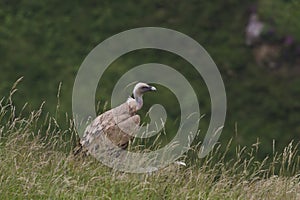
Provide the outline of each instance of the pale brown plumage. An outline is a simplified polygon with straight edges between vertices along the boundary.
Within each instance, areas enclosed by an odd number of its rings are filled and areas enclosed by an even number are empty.
[[[148,91],[153,91],[157,89],[144,83],[139,83],[134,87],[133,94],[134,98],[130,98],[124,103],[115,108],[111,109],[96,117],[86,129],[83,136],[80,140],[79,144],[74,150],[74,156],[80,153],[86,155],[92,155],[97,156],[99,148],[106,144],[103,143],[103,137],[107,137],[111,143],[123,149],[127,147],[129,142],[133,137],[131,134],[138,130],[140,122],[140,116],[135,113],[142,108],[143,102],[142,97],[144,93]]]

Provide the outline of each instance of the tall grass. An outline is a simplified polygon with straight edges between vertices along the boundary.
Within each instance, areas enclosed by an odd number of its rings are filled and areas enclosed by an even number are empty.
[[[257,149],[255,145],[251,148],[241,147],[236,147],[236,157],[228,159],[226,151],[221,151],[221,145],[215,147],[209,155],[203,159],[189,162],[187,167],[172,165],[151,174],[131,174],[119,172],[106,167],[92,157],[88,157],[84,159],[74,159],[71,147],[75,145],[77,138],[75,129],[71,120],[67,120],[68,128],[64,129],[60,128],[55,118],[48,115],[42,118],[43,105],[38,109],[26,114],[21,111],[17,113],[11,97],[15,91],[15,85],[8,99],[2,99],[0,103],[0,199],[296,199],[300,200],[299,146],[291,142],[282,153],[278,153],[275,148],[273,154],[262,161],[257,160],[255,156]],[[225,149],[234,148],[230,142]],[[197,151],[197,147],[193,147],[190,152]]]

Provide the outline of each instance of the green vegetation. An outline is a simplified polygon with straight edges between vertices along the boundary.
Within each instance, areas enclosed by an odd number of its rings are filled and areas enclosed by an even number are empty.
[[[257,64],[254,59],[252,49],[246,46],[244,40],[244,32],[248,17],[247,9],[255,2],[246,0],[209,1],[199,0],[183,1],[179,0],[167,1],[156,0],[150,1],[71,1],[1,0],[0,5],[0,95],[1,102],[0,123],[0,194],[1,199],[24,198],[44,198],[52,196],[68,199],[92,198],[99,197],[117,199],[156,199],[188,197],[195,200],[199,195],[204,199],[299,199],[299,149],[296,144],[300,141],[300,78],[300,66],[286,66],[271,70]],[[91,158],[83,161],[74,160],[70,154],[76,140],[75,132],[71,117],[71,100],[73,83],[78,69],[86,56],[94,47],[107,38],[122,31],[145,26],[165,27],[179,31],[198,41],[208,52],[216,63],[223,77],[228,100],[226,123],[218,145],[208,157],[199,161],[192,150],[188,154],[188,168],[179,168],[172,166],[150,175],[123,174],[104,167]],[[194,145],[202,141],[210,120],[210,98],[204,82],[186,61],[178,56],[165,52],[148,49],[129,53],[116,60],[105,72],[96,95],[97,110],[101,113],[110,107],[110,98],[113,87],[123,73],[138,65],[151,62],[166,64],[176,69],[186,77],[197,93],[201,112],[205,115],[199,124],[200,134]],[[261,0],[257,2],[259,15],[262,19],[272,23],[279,35],[292,35],[296,42],[300,42],[299,16],[300,4],[297,0],[281,0],[275,1]],[[178,103],[169,89],[157,85],[160,92],[145,99],[145,106],[140,115],[144,115],[153,102],[164,105],[168,113],[167,136],[166,140],[171,139],[178,128]],[[19,77],[24,77],[16,92],[14,84]]]
[[[278,1],[273,1],[273,2],[266,0],[261,0],[259,3],[259,9],[258,9],[261,16],[268,22],[272,22],[276,30],[277,31],[278,31],[280,35],[290,35],[294,37],[299,43],[300,39],[300,34],[299,36],[300,24],[296,22],[298,18],[299,20],[300,14],[298,10],[300,6],[300,2],[295,0],[290,0],[286,1],[282,0]]]
[[[0,188],[0,199],[7,199],[101,199],[226,199],[299,199],[300,183],[299,170],[300,158],[298,154],[298,146],[291,143],[280,153],[275,152],[272,156],[261,161],[257,160],[256,155],[259,150],[255,145],[251,148],[244,148],[236,147],[236,153],[233,158],[226,160],[227,154],[221,151],[218,146],[205,159],[197,160],[186,167],[172,165],[151,174],[129,174],[115,171],[102,165],[92,157],[87,157],[83,159],[74,158],[70,146],[74,146],[76,139],[75,131],[71,122],[67,129],[60,128],[55,119],[49,115],[45,118],[41,117],[44,108],[33,111],[29,114],[17,113],[11,99],[3,99],[0,104]],[[228,144],[227,151],[233,144]]]
[[[62,82],[58,123],[63,127],[65,123],[65,111],[71,116],[71,92],[77,70],[87,54],[102,41],[109,37],[122,31],[137,27],[148,26],[164,27],[180,31],[190,36],[200,43],[213,58],[220,70],[225,84],[228,100],[227,118],[224,130],[219,140],[223,143],[227,143],[233,136],[239,145],[250,145],[256,142],[258,137],[261,144],[261,158],[271,153],[273,138],[281,151],[292,140],[299,140],[300,125],[299,121],[300,115],[299,90],[299,79],[295,70],[286,69],[271,71],[256,64],[252,55],[251,49],[244,46],[244,29],[248,19],[247,10],[254,2],[233,0],[220,2],[208,1],[191,1],[187,2],[179,1],[141,1],[137,3],[130,1],[123,3],[123,1],[88,1],[84,2],[74,1],[68,3],[55,0],[50,2],[45,2],[14,0],[16,1],[0,1],[0,18],[2,22],[0,29],[0,58],[1,62],[0,85],[0,92],[3,96],[8,93],[12,84],[20,77],[24,78],[14,99],[17,109],[21,109],[24,103],[29,102],[24,112],[30,112],[46,100],[44,108],[51,113],[55,112],[57,101],[56,95],[60,82]],[[203,138],[210,120],[210,98],[205,84],[201,78],[186,61],[175,55],[164,52],[152,50],[144,50],[130,53],[119,58],[110,66],[101,79],[96,101],[100,101],[99,112],[103,111],[105,103],[110,101],[110,97],[113,87],[122,74],[137,65],[150,62],[155,62],[168,65],[176,69],[186,77],[197,92],[201,111],[205,115],[200,124],[201,133],[200,142]],[[274,19],[280,33],[287,31],[296,36],[300,35],[300,30],[295,16],[295,27],[290,20],[292,13],[298,13],[299,4],[295,1],[280,1],[276,2],[262,1],[259,4],[259,11],[265,19]],[[177,110],[169,109],[178,107],[178,103],[167,89],[162,88],[157,98],[167,109],[170,121],[167,131],[170,139],[176,131],[178,126],[177,118],[179,114]],[[286,8],[281,13],[281,4]],[[150,107],[147,101],[145,110]],[[286,26],[288,20],[290,25]]]

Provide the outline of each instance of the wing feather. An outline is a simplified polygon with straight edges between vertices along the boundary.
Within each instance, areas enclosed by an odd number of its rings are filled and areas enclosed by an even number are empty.
[[[140,116],[136,114],[137,109],[137,105],[135,101],[127,101],[119,106],[104,113],[96,117],[86,129],[82,138],[80,142],[83,148],[87,150],[88,154],[97,154],[95,153],[99,148],[99,147],[103,141],[103,136],[105,136],[114,144],[122,148],[127,147],[129,141],[133,138],[132,134],[139,128],[140,120]]]

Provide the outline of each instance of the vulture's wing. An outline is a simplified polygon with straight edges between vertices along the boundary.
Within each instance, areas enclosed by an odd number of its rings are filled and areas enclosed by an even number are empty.
[[[135,101],[127,101],[119,106],[104,113],[95,118],[92,122],[86,129],[82,138],[80,142],[82,146],[87,152],[89,154],[96,155],[99,147],[103,148],[103,143],[104,137],[108,138],[110,142],[117,146],[121,148],[126,148],[129,142],[133,137],[131,134],[138,130],[140,122],[140,116],[136,114],[137,106]]]

